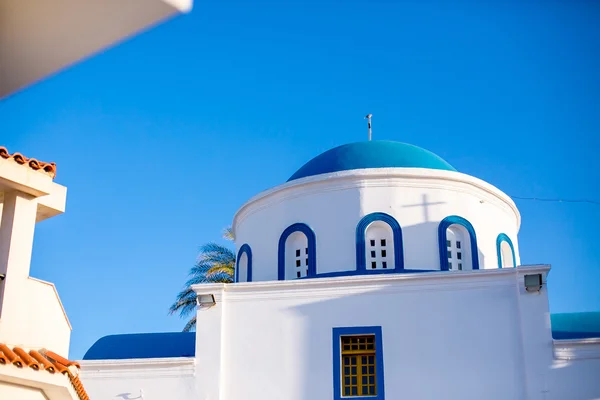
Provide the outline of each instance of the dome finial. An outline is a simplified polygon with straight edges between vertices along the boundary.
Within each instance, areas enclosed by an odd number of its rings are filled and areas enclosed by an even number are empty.
[[[368,140],[371,141],[372,137],[371,121],[372,115],[373,114],[367,114],[364,118],[368,120]]]

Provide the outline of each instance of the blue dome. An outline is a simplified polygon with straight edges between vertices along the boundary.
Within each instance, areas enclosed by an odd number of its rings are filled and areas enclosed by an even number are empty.
[[[391,141],[367,141],[343,145],[327,151],[309,161],[291,176],[288,181],[321,174],[349,170],[369,168],[423,168],[456,171],[452,166],[440,157],[429,151],[413,145]]]
[[[84,355],[83,360],[127,359],[165,358],[174,357],[194,357],[195,353],[195,332],[175,332],[173,333],[159,333],[125,334],[111,335],[100,338]]]

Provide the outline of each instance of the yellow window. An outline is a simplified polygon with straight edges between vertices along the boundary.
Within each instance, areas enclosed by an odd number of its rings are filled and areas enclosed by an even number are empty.
[[[375,335],[364,335],[356,336],[341,336],[342,380],[342,396],[347,397],[370,396],[376,396],[376,356]]]

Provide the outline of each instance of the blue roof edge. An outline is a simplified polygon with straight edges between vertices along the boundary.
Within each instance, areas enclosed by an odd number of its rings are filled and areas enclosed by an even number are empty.
[[[183,357],[195,357],[195,332],[168,332],[164,333],[148,333],[120,334],[104,336],[95,342],[88,350],[83,357],[83,360],[105,360],[128,359],[168,358]]]
[[[552,337],[557,340],[582,339],[600,338],[600,311],[596,312],[588,312],[566,313],[551,314]]]

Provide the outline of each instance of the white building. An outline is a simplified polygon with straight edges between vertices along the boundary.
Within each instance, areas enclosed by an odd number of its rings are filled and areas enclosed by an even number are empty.
[[[79,364],[59,356],[68,354],[71,326],[54,285],[29,276],[35,224],[64,212],[66,200],[66,188],[53,182],[56,171],[56,165],[37,161],[0,147],[0,400],[85,400],[89,398],[79,378]],[[13,93],[172,15],[190,10],[193,0],[42,0],[0,0],[0,99]]]
[[[513,200],[489,183],[456,171],[450,164],[425,149],[397,142],[372,141],[345,145],[323,153],[304,165],[285,183],[255,196],[241,207],[233,219],[237,256],[236,284],[198,285],[197,333],[117,335],[102,338],[83,356],[81,377],[93,398],[242,400],[385,399],[553,399],[588,400],[600,398],[600,313],[550,316],[546,283],[549,265],[520,266],[518,235],[521,219]]]
[[[21,399],[26,400],[45,399],[56,400],[89,399],[79,379],[79,364],[59,356],[68,354],[71,326],[54,285],[29,276],[31,255],[36,224],[64,212],[66,197],[66,188],[53,182],[56,170],[54,164],[27,158],[18,153],[9,153],[4,147],[0,147],[0,362],[0,399]]]

